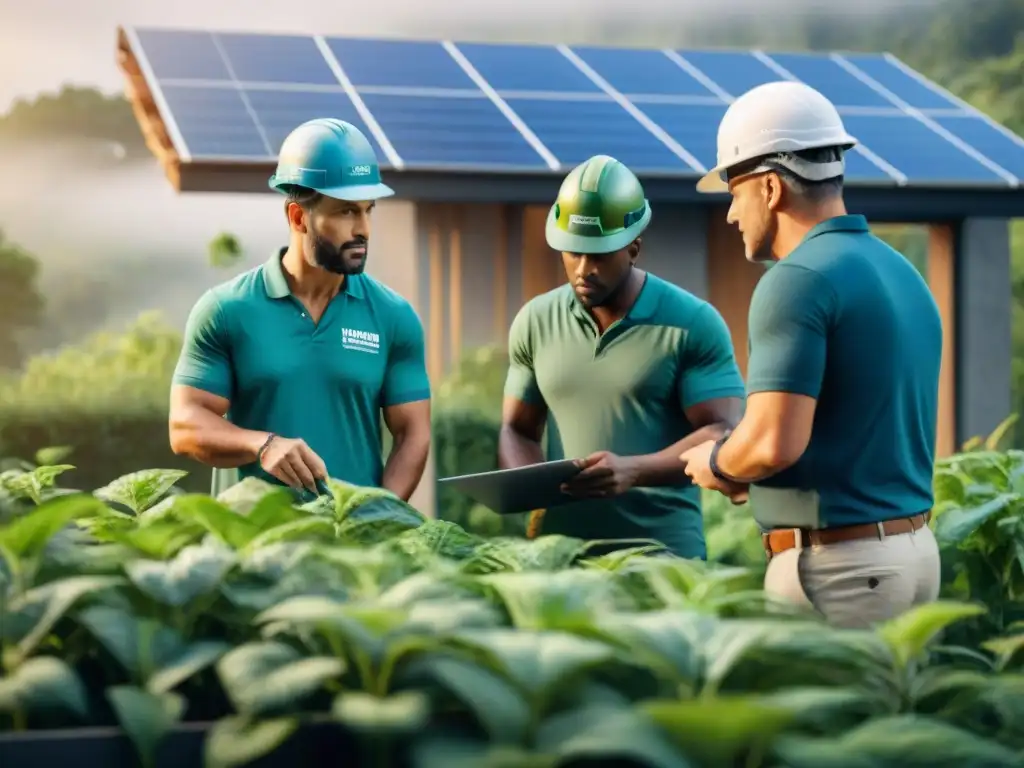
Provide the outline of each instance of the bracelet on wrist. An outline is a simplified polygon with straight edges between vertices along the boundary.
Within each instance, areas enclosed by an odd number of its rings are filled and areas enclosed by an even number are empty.
[[[731,434],[731,431],[727,431],[724,435],[715,442],[709,457],[709,467],[713,475],[721,481],[736,484],[742,484],[742,481],[727,474],[721,470],[717,462],[718,453]]]
[[[266,440],[259,449],[257,453],[257,462],[260,463],[262,462],[262,458],[264,454],[270,445],[277,436],[273,433],[270,433]]]

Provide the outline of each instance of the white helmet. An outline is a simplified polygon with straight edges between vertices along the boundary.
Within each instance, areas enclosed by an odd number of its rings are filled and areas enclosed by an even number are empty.
[[[819,181],[843,175],[845,167],[842,153],[856,145],[858,141],[847,133],[835,106],[819,92],[803,83],[788,81],[766,83],[747,91],[731,104],[722,119],[717,133],[717,165],[698,182],[697,189],[701,192],[722,192],[728,189],[726,178],[729,168],[760,158],[771,159],[771,165],[784,167],[801,177],[813,181]],[[834,158],[825,162],[810,162],[788,153],[830,147],[837,148]],[[754,170],[767,170],[771,168],[755,166]]]

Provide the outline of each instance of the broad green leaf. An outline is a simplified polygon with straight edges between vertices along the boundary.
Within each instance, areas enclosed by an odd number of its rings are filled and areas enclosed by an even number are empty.
[[[335,719],[359,733],[400,738],[416,735],[428,726],[430,714],[429,699],[420,691],[410,691],[379,697],[363,692],[352,692],[341,693],[333,702],[332,714]]]
[[[820,622],[764,619],[731,619],[715,622],[714,631],[704,642],[703,651],[705,660],[704,691],[728,690],[733,691],[766,692],[788,687],[811,687],[820,685],[857,686],[886,700],[896,695],[898,684],[890,648],[880,637],[870,632],[832,628]]]
[[[139,754],[142,765],[146,768],[154,768],[157,763],[157,750],[162,740],[181,718],[185,710],[185,701],[183,697],[173,693],[156,694],[130,686],[118,686],[107,689],[106,694],[114,710],[118,721],[131,740]]]
[[[17,642],[17,658],[24,658],[31,654],[39,643],[48,635],[56,624],[75,603],[82,598],[125,584],[125,580],[117,577],[89,576],[80,576],[49,583],[31,590],[8,604],[8,612],[0,621],[0,639]],[[10,663],[15,660],[9,656],[6,660]]]
[[[982,606],[948,601],[939,601],[914,607],[905,613],[886,622],[877,628],[878,633],[890,646],[899,664],[903,666],[920,656],[929,642],[940,632],[956,622],[986,613],[986,609]]]
[[[1014,635],[990,640],[986,642],[982,643],[982,647],[996,654],[998,669],[1004,669],[1009,667],[1014,658],[1024,650],[1024,633]]]
[[[602,571],[594,570],[572,569],[558,572],[500,573],[481,576],[477,580],[497,594],[507,610],[514,626],[524,629],[541,629],[571,626],[573,622],[588,621],[594,614],[619,611],[635,607],[633,601],[617,582]]]
[[[685,701],[649,701],[641,704],[640,709],[670,737],[684,754],[703,766],[719,766],[734,765],[746,755],[763,753],[771,743],[794,719],[794,714],[778,704],[766,702],[755,696],[729,696],[725,697],[706,697]]]
[[[104,505],[98,500],[84,494],[77,494],[58,498],[43,504],[0,529],[0,548],[11,553],[18,558],[32,557],[40,555],[48,542],[56,533],[73,520],[93,516],[101,516],[105,511]]]
[[[463,560],[471,556],[477,546],[481,545],[484,540],[480,537],[471,535],[455,523],[443,520],[428,520],[420,526],[401,533],[390,542],[396,549],[418,560],[424,556],[439,556],[459,560]]]
[[[35,464],[39,466],[51,466],[58,465],[66,458],[74,452],[72,446],[50,446],[39,449],[35,454],[34,459]]]
[[[874,719],[837,738],[819,739],[788,737],[779,740],[775,748],[776,753],[786,768],[928,768],[1019,768],[1022,759],[1019,755],[993,741],[983,739],[965,730],[943,723],[915,716],[895,716]]]
[[[199,540],[204,532],[201,527],[170,521],[166,522],[158,522],[143,526],[137,525],[126,530],[117,530],[108,532],[106,537],[136,550],[146,557],[162,560],[172,557],[185,547]]]
[[[216,722],[208,733],[204,747],[204,768],[234,768],[238,766],[246,766],[271,753],[283,744],[298,729],[299,721],[293,718],[266,719],[255,722],[246,716],[235,716],[224,718]]]
[[[284,489],[280,486],[255,477],[247,477],[226,489],[215,498],[218,503],[241,515],[247,515],[267,496],[278,494]]]
[[[431,681],[446,689],[466,707],[486,731],[493,744],[523,744],[531,724],[531,713],[529,704],[518,689],[503,676],[469,659],[437,653],[428,653],[414,659],[402,669],[397,680],[415,684]]]
[[[693,611],[655,611],[639,614],[613,613],[598,617],[596,626],[608,640],[621,647],[629,658],[648,667],[661,677],[678,685],[694,686],[702,676],[705,664],[705,644],[715,631],[715,619]]]
[[[545,721],[539,730],[535,745],[541,752],[554,755],[563,761],[576,761],[599,760],[603,763],[618,759],[629,765],[642,765],[648,768],[690,768],[691,764],[665,737],[662,732],[637,710],[603,706],[588,706],[561,713]]]
[[[177,482],[188,474],[186,471],[170,469],[148,469],[128,474],[118,478],[102,488],[95,490],[94,495],[98,498],[125,506],[132,510],[137,516],[158,502]]]
[[[495,670],[519,686],[538,704],[559,685],[602,663],[612,660],[613,652],[610,647],[600,642],[557,631],[530,631],[496,628],[460,632],[455,637],[459,642],[486,655]]]
[[[0,477],[0,484],[3,490],[17,498],[30,500],[36,504],[41,504],[45,499],[45,491],[52,489],[57,477],[67,471],[75,469],[73,465],[40,466],[27,471],[13,472],[4,472]]]
[[[217,589],[226,572],[234,565],[236,558],[235,553],[215,539],[207,539],[202,544],[186,546],[170,561],[138,559],[125,564],[125,571],[138,589],[157,602],[170,606],[181,607]]]
[[[134,683],[145,683],[150,676],[183,655],[186,645],[179,633],[155,620],[135,616],[127,608],[97,605],[86,609],[78,614],[78,620],[124,668]]]
[[[484,600],[476,599],[451,599],[420,602],[412,605],[407,609],[407,620],[402,629],[404,633],[424,633],[432,635],[443,634],[478,627],[482,628],[499,626],[505,624],[502,612]]]
[[[587,543],[580,539],[558,535],[545,535],[529,541],[517,538],[499,537],[493,538],[476,548],[472,557],[463,562],[462,570],[467,573],[491,573],[497,571],[560,571],[568,567],[586,551]]]
[[[336,535],[334,522],[328,519],[309,516],[294,520],[263,531],[249,540],[246,551],[261,548],[275,544],[290,542],[294,541],[331,540],[335,539]]]
[[[376,603],[383,608],[403,610],[424,602],[458,600],[473,597],[473,592],[468,585],[449,574],[440,574],[424,571],[407,577],[388,588],[377,598]]]
[[[326,682],[341,675],[345,668],[344,660],[327,657],[303,657],[295,648],[280,642],[266,641],[245,644],[230,651],[221,658],[217,665],[217,670],[223,686],[238,712],[255,716],[265,716],[289,713],[298,709],[307,697],[323,687]]]
[[[239,571],[244,574],[263,577],[274,580],[280,579],[299,565],[313,549],[315,543],[306,541],[297,542],[282,542],[256,547],[251,545],[240,553]]]
[[[84,720],[88,717],[88,703],[85,689],[76,673],[64,661],[51,657],[35,657],[19,665],[12,675],[0,678],[0,711],[10,713],[17,710],[27,714],[58,712],[73,714]]]
[[[263,531],[300,520],[308,518],[309,514],[302,511],[292,505],[293,499],[292,493],[288,489],[278,488],[261,497],[246,514],[250,522]]]
[[[490,746],[485,743],[432,735],[428,732],[413,745],[413,768],[555,768],[560,763],[554,756],[535,753],[519,747],[509,746]]]
[[[150,693],[161,694],[169,692],[199,672],[218,661],[232,647],[226,643],[218,641],[199,641],[184,648],[179,655],[168,661],[149,677],[146,687]]]
[[[938,516],[935,525],[935,536],[941,545],[958,545],[988,520],[1021,503],[1020,497],[1016,494],[1002,494],[978,506],[947,509]]]
[[[966,502],[966,487],[964,478],[958,471],[942,468],[935,470],[933,484],[936,507],[950,502],[958,507],[962,507]]]
[[[196,494],[186,494],[175,499],[174,514],[183,520],[193,522],[201,526],[225,543],[235,549],[240,549],[261,533],[260,529],[247,518],[207,496]]]

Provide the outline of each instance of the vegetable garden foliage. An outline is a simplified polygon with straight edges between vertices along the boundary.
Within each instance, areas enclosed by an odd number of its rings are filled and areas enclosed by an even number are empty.
[[[137,747],[141,766],[155,766],[162,739],[181,722],[211,722],[205,745],[207,766],[243,765],[274,750],[307,723],[333,722],[360,740],[360,765],[471,766],[781,766],[817,768],[875,766],[1018,766],[1024,759],[1024,630],[1014,624],[1022,582],[1024,453],[980,451],[957,456],[939,465],[937,529],[954,579],[948,587],[960,597],[920,608],[873,631],[835,630],[760,593],[758,573],[741,567],[652,556],[656,544],[591,558],[588,542],[559,536],[479,539],[450,522],[429,520],[388,492],[331,481],[330,495],[298,507],[289,491],[250,479],[215,498],[178,491],[182,471],[157,469],[135,472],[89,494],[58,487],[63,464],[9,466],[0,478],[0,660],[0,752],[7,731],[119,724]],[[38,458],[61,461],[59,451]]]

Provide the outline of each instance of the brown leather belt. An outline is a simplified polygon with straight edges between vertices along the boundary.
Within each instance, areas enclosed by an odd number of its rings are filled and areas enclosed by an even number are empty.
[[[873,538],[881,539],[888,536],[910,533],[918,530],[929,523],[931,511],[905,518],[894,519],[878,523],[861,524],[824,529],[806,529],[798,528],[773,530],[762,534],[762,542],[769,560],[774,556],[798,546],[803,547],[818,545],[828,545],[846,541]]]

